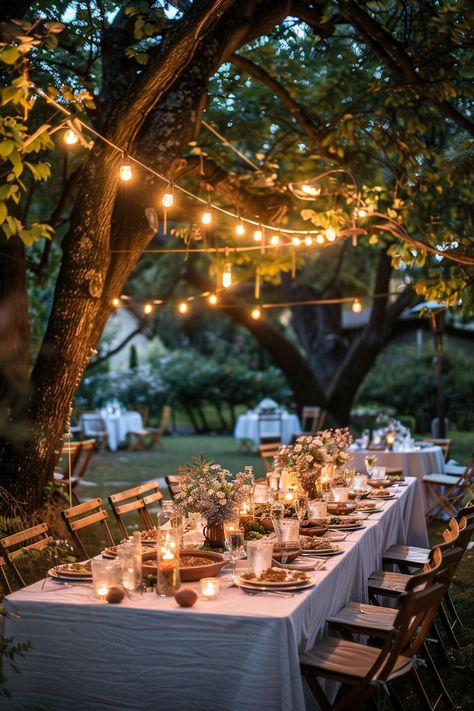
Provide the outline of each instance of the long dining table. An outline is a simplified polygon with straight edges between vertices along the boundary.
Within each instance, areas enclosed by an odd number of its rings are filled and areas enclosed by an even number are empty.
[[[77,585],[60,585],[52,580],[36,583],[6,597],[4,603],[7,613],[4,634],[18,642],[31,642],[31,649],[15,661],[19,674],[6,663],[3,670],[11,697],[2,700],[5,711],[32,708],[53,711],[100,711],[104,710],[125,711],[207,711],[212,708],[222,711],[302,711],[311,708],[299,670],[299,653],[309,650],[325,632],[327,618],[339,611],[348,600],[367,601],[367,578],[372,571],[380,567],[383,550],[397,542],[420,546],[428,545],[422,502],[415,478],[407,478],[405,486],[396,488],[396,498],[384,502],[383,510],[365,520],[363,529],[351,531],[340,545],[344,553],[327,559],[323,569],[310,572],[316,585],[289,598],[246,594],[223,577],[220,595],[214,600],[199,599],[194,608],[179,608],[173,598],[158,597],[154,592],[134,593],[118,605],[110,605],[95,598],[91,588]],[[189,583],[189,587],[199,590],[199,583]]]

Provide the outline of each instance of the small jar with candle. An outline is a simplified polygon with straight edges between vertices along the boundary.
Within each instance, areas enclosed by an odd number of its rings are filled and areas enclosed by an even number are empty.
[[[240,526],[244,528],[248,527],[253,522],[252,503],[251,501],[244,501],[242,504],[241,509],[239,513]]]
[[[389,451],[393,451],[394,444],[395,442],[396,436],[394,432],[388,432],[385,438],[387,447]]]
[[[180,587],[179,560],[179,547],[180,533],[179,529],[168,528],[158,531],[157,564],[157,573],[156,594],[163,596],[173,596]]]
[[[122,577],[122,584],[124,588],[131,591],[137,589],[141,581],[141,556],[138,557],[134,544],[127,542],[117,546],[117,559],[121,565]]]
[[[215,599],[219,595],[220,587],[220,580],[216,577],[211,577],[207,578],[203,578],[200,580],[201,592],[203,598],[207,600],[211,600]]]
[[[347,502],[349,499],[349,489],[346,487],[332,487],[331,491],[332,493],[332,497],[334,502]]]
[[[105,600],[110,588],[120,585],[121,581],[122,571],[121,565],[119,561],[99,558],[93,558],[91,562],[92,579],[95,592],[98,597]]]

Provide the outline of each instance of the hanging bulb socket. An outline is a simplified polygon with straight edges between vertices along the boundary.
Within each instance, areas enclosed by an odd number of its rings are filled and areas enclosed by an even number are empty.
[[[132,167],[129,160],[126,156],[123,156],[119,170],[119,176],[122,181],[127,182],[131,180],[133,176],[133,172]]]
[[[222,286],[227,289],[232,286],[232,265],[230,261],[226,261],[224,264],[224,269],[222,275]]]
[[[173,206],[174,200],[174,186],[170,183],[162,197],[161,203],[164,208],[170,208]]]

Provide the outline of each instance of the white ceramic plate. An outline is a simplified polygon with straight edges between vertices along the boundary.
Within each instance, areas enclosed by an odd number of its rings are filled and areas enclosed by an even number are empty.
[[[237,581],[237,586],[241,588],[242,590],[255,593],[256,592],[271,592],[280,590],[283,592],[297,592],[305,590],[314,587],[315,583],[314,581],[309,581],[301,585],[289,585],[279,588],[272,587],[268,586],[263,586],[259,587],[246,584],[241,584]]]
[[[299,581],[291,579],[290,578],[292,571],[287,571],[287,580],[275,582],[268,581],[246,580],[240,575],[237,581],[238,586],[243,586],[261,589],[259,588],[265,587],[270,589],[281,588],[285,588],[289,586],[298,587],[298,588],[310,582],[314,585],[314,581],[308,575],[306,580]]]

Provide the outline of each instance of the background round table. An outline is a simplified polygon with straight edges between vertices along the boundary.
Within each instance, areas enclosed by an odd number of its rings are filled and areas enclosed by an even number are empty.
[[[280,422],[262,422],[259,427],[259,414],[254,412],[248,412],[239,416],[234,431],[234,437],[240,440],[251,440],[255,449],[257,449],[260,441],[260,434],[267,437],[280,436]],[[293,435],[297,435],[301,433],[301,426],[298,416],[281,410],[281,442],[284,444],[289,444]]]

